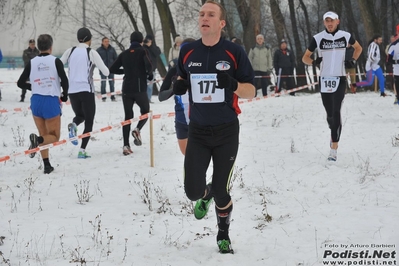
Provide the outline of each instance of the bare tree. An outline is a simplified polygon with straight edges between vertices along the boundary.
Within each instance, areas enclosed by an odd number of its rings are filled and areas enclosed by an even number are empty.
[[[268,0],[270,1],[270,5],[272,17],[274,25],[275,31],[276,31],[277,39],[280,40],[284,38],[284,32],[286,28],[283,14],[282,13],[279,5],[279,1],[275,0]]]
[[[380,23],[376,16],[375,11],[375,5],[373,0],[357,0],[361,13],[362,20],[364,25],[364,29],[366,34],[367,40],[370,40],[374,34],[379,32],[380,27]]]
[[[255,36],[260,33],[260,0],[249,0],[249,3],[245,0],[234,0],[238,13],[241,23],[243,31],[243,40],[244,46],[248,49],[255,45]]]
[[[297,74],[302,75],[306,74],[305,73],[305,67],[301,60],[303,52],[303,51],[299,35],[299,33],[296,29],[298,28],[297,23],[296,14],[296,10],[294,4],[294,0],[288,0],[289,7],[290,13],[291,24],[292,24],[294,40],[295,44],[296,64]],[[302,85],[306,84],[306,79],[302,78],[298,78],[297,81],[298,85]]]

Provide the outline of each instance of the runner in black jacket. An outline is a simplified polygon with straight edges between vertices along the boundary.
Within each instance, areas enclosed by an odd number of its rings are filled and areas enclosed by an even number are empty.
[[[109,72],[117,74],[124,74],[122,89],[122,97],[125,115],[125,121],[134,118],[133,109],[134,102],[140,107],[140,111],[142,115],[149,112],[149,101],[146,93],[147,87],[147,79],[152,80],[153,78],[151,61],[146,50],[142,47],[143,37],[141,32],[136,31],[131,34],[130,40],[132,45],[128,49],[121,53],[111,67]],[[123,127],[123,137],[124,141],[123,154],[128,155],[132,153],[129,142],[129,135],[131,127],[130,123]],[[139,121],[136,128],[132,132],[134,139],[134,144],[138,146],[142,144],[140,133],[140,131],[147,121],[147,119]]]
[[[238,104],[238,97],[251,99],[255,94],[255,88],[253,84],[254,74],[251,64],[244,50],[239,46],[221,38],[221,30],[226,24],[226,14],[224,9],[217,1],[207,1],[201,8],[199,14],[199,28],[202,38],[199,40],[181,47],[177,68],[178,78],[174,85],[174,94],[182,95],[189,91],[190,109],[190,117],[189,131],[184,166],[184,183],[186,195],[190,200],[197,201],[194,212],[196,218],[201,219],[205,216],[213,197],[215,201],[218,227],[217,244],[221,253],[231,253],[232,251],[229,235],[230,220],[233,204],[229,193],[230,181],[239,145],[239,124],[237,116],[240,112]],[[213,163],[212,184],[206,184],[206,173],[211,159]]]

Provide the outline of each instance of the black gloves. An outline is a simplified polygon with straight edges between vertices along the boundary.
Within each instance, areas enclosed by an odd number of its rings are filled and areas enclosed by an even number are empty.
[[[356,60],[352,58],[352,60],[345,60],[345,68],[351,69],[349,68],[355,68],[356,66]]]
[[[63,92],[62,91],[60,98],[62,102],[67,102],[68,98],[68,94]]]
[[[322,61],[322,57],[317,57],[317,59],[315,60],[313,60],[312,65],[315,66],[319,66]]]
[[[148,74],[147,80],[152,81],[154,77],[153,78],[153,73],[149,73],[151,74]]]
[[[184,95],[187,91],[190,86],[189,82],[186,80],[180,79],[182,80],[176,80],[174,83],[173,87],[173,91],[175,95]]]
[[[218,86],[217,84],[216,88],[223,89],[223,88],[228,89],[234,92],[235,91],[237,90],[238,86],[238,81],[233,78],[225,71],[217,71],[217,80]]]

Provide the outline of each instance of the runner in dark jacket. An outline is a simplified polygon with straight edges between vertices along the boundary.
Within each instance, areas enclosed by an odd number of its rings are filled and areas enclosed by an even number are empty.
[[[120,54],[114,63],[110,68],[110,73],[120,74],[124,74],[122,89],[122,97],[125,115],[125,121],[134,118],[133,109],[134,102],[140,107],[140,111],[142,115],[149,112],[149,101],[147,95],[147,79],[152,80],[153,78],[151,61],[147,52],[142,46],[143,36],[141,32],[136,31],[132,33],[130,38],[131,44],[129,48]],[[123,126],[123,139],[124,141],[123,154],[128,155],[132,153],[129,142],[129,135],[131,127],[130,123]],[[134,145],[139,146],[142,144],[140,131],[147,121],[147,119],[139,121],[136,128],[132,132],[134,139]]]

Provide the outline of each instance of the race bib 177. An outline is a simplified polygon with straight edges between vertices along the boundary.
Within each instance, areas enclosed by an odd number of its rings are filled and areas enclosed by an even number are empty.
[[[198,103],[219,103],[225,101],[225,89],[217,89],[216,86],[217,84],[216,73],[214,74],[190,74],[191,90],[193,102]]]

